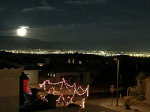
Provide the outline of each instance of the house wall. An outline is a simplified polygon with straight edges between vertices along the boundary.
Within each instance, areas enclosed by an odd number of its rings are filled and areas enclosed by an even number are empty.
[[[150,101],[150,78],[146,78],[148,79],[145,79],[145,86],[146,84],[145,91],[145,98]]]
[[[72,76],[72,77],[70,77],[70,81],[71,81],[71,78],[77,78],[75,80],[76,83],[78,83],[78,84],[84,84],[84,85],[87,85],[90,84],[90,73],[89,72],[80,73],[80,72],[79,73],[78,72],[72,72],[72,73],[56,73],[56,80],[57,82],[61,80],[61,77],[65,77],[66,76],[66,77]],[[81,74],[83,75],[83,79],[81,80]],[[74,83],[73,81],[72,83]],[[73,77],[74,76],[74,77]],[[69,80],[68,80],[69,81]]]
[[[146,77],[146,78],[142,80],[143,79],[137,79],[137,88],[139,92],[140,93],[141,93],[145,95],[146,100],[149,100],[150,102],[150,77]]]
[[[141,79],[137,79],[137,89],[139,94],[144,94],[145,96],[145,86],[146,86],[144,78],[143,80]]]
[[[90,73],[88,72],[87,71],[84,75],[83,80],[83,84],[88,85],[91,83],[90,78]]]
[[[56,81],[58,82],[62,79],[60,78],[67,76],[65,77],[70,76],[75,76],[77,78],[76,82],[78,83],[80,79],[80,74],[78,73],[72,72],[74,73],[56,73]]]
[[[30,80],[28,84],[38,84],[38,76],[39,70],[24,70],[24,73],[29,75],[26,76],[30,79]]]
[[[19,112],[19,86],[20,76],[23,71],[21,68],[19,69],[0,69],[0,112]]]

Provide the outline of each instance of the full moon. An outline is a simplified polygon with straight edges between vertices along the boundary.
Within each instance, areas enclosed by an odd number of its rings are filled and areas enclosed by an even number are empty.
[[[22,37],[27,35],[27,31],[26,27],[21,27],[17,29],[17,34],[18,36],[22,36]]]

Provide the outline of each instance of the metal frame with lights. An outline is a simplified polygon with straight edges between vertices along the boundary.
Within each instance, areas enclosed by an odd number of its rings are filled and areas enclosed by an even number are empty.
[[[46,90],[47,92],[47,94],[59,95],[58,99],[55,101],[59,104],[63,103],[66,107],[67,106],[70,104],[74,103],[73,98],[74,100],[75,95],[82,96],[82,103],[80,104],[81,108],[85,108],[85,100],[89,95],[89,85],[84,89],[80,86],[77,87],[77,85],[75,82],[73,85],[69,85],[63,77],[62,80],[60,82],[54,83],[50,82],[50,80],[46,80],[42,82],[44,83],[40,84],[39,83],[40,88],[43,88],[45,92]],[[72,92],[72,95],[65,97],[66,93],[63,92],[63,88],[64,86],[66,90],[67,89],[71,94]],[[48,102],[48,101],[45,96],[41,95],[40,94],[40,98],[44,101]],[[51,85],[49,86],[53,86],[47,90],[49,91],[47,91],[46,84]],[[58,90],[54,89],[56,88],[54,87],[58,85],[60,85],[60,89]],[[84,95],[86,95],[86,97],[83,97]],[[73,90],[69,89],[72,88],[73,88]]]

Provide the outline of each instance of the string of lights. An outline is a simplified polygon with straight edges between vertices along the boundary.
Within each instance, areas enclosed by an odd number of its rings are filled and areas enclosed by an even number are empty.
[[[77,85],[75,82],[73,85],[69,85],[63,77],[62,80],[60,82],[54,83],[50,82],[50,80],[46,80],[42,82],[44,83],[40,84],[39,83],[40,88],[43,88],[45,92],[46,90],[48,94],[59,95],[58,99],[55,101],[59,104],[63,104],[67,106],[70,104],[74,103],[74,101],[75,95],[82,96],[82,102],[80,106],[82,107],[80,108],[84,108],[85,106],[85,96],[88,97],[89,95],[89,85],[84,89],[80,86],[77,87]],[[48,101],[45,96],[41,95],[40,94],[40,98],[44,101],[48,102]],[[60,86],[60,89],[59,90],[54,87],[56,86]],[[49,86],[53,86],[51,87],[47,90],[47,83]],[[69,96],[68,93],[65,92],[69,92]]]

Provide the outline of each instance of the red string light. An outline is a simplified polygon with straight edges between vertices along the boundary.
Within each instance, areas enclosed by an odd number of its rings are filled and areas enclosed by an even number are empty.
[[[87,98],[89,95],[89,85],[84,89],[80,86],[77,87],[77,85],[75,82],[73,85],[69,85],[63,77],[62,80],[60,82],[54,83],[50,82],[50,80],[43,81],[43,83],[38,85],[40,85],[40,88],[43,88],[45,92],[46,90],[47,92],[46,83],[47,84],[48,84],[53,87],[49,88],[48,92],[46,93],[56,95],[59,95],[58,99],[55,101],[59,104],[63,104],[62,103],[66,106],[67,106],[72,103],[74,103],[73,98],[74,100],[75,95],[81,96],[84,97],[83,99],[82,97],[82,102],[80,106],[83,108],[84,108],[85,102],[85,98],[84,96],[85,94]],[[48,102],[48,100],[44,97],[46,96],[42,96],[42,95],[40,96],[42,100]],[[66,97],[66,91],[68,91],[71,95]],[[60,89],[58,90],[56,90],[55,86],[60,86]],[[66,90],[64,92],[63,88],[64,86]],[[74,90],[69,89],[71,88]],[[67,94],[68,96],[68,93]]]

